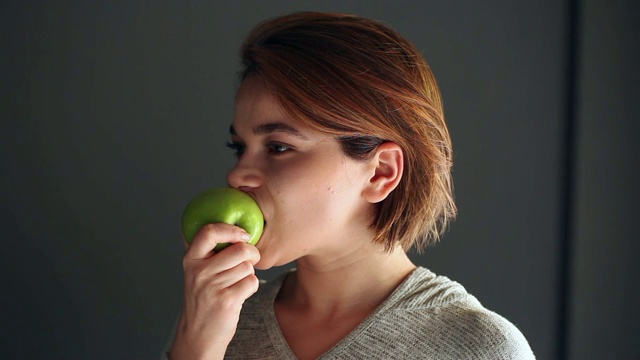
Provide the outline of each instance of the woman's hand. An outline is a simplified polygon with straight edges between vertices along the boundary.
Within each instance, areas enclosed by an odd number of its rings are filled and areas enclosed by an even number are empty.
[[[172,360],[189,359],[222,359],[228,345],[235,333],[241,308],[244,301],[258,290],[258,281],[253,268],[261,256],[255,246],[247,244],[248,234],[239,227],[220,223],[205,225],[195,237],[185,254],[183,262],[185,281],[185,294],[184,305],[170,354]],[[228,242],[233,244],[214,254],[213,250],[216,244]]]

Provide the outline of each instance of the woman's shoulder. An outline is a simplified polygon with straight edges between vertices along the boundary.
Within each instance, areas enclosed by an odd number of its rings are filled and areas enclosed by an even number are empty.
[[[386,311],[379,312],[377,321],[382,321],[387,329],[393,329],[401,337],[410,337],[407,341],[421,344],[415,351],[436,355],[440,358],[509,359],[535,359],[526,339],[518,328],[505,318],[486,308],[460,284],[446,277],[437,275],[424,268],[417,268],[396,290],[389,299]]]
[[[460,284],[444,276],[437,275],[426,268],[418,267],[397,287],[387,300],[387,305],[397,310],[412,310],[438,308],[470,299],[466,289]]]
[[[458,342],[456,358],[495,359],[535,359],[532,351],[528,342],[520,330],[511,322],[502,316],[479,305],[471,306],[461,303],[451,305],[447,315],[443,314],[439,331],[444,338],[448,338],[451,342],[464,338],[464,342]]]

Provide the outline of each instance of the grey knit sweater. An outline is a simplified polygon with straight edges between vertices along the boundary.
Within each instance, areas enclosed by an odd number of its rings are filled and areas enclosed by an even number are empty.
[[[515,326],[503,317],[484,308],[475,297],[467,293],[461,285],[442,276],[437,276],[425,268],[419,267],[366,319],[350,334],[319,359],[535,359],[527,340]],[[273,281],[261,284],[259,292],[250,298],[243,307],[237,332],[226,352],[226,359],[296,359],[280,332],[273,308],[273,303],[286,274]]]

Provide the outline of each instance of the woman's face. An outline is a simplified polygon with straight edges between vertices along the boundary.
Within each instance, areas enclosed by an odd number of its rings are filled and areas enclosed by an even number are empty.
[[[362,191],[369,181],[374,170],[368,162],[356,161],[345,155],[336,139],[297,124],[284,113],[271,93],[255,78],[248,78],[242,83],[235,100],[235,112],[232,126],[230,147],[236,150],[238,158],[236,165],[227,176],[228,184],[252,195],[261,207],[266,221],[265,230],[258,245],[262,258],[256,267],[262,269],[285,264],[302,257],[330,259],[341,256],[358,241],[370,241],[373,235],[369,227],[374,206],[362,198]]]

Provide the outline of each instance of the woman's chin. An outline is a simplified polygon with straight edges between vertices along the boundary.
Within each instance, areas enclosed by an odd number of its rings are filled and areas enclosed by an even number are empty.
[[[275,258],[277,257],[262,256],[260,260],[254,265],[254,268],[260,270],[268,270],[275,267],[279,267],[291,264],[294,262],[290,260],[286,260]]]
[[[261,252],[261,257],[259,261],[254,265],[254,268],[260,270],[267,270],[272,268],[275,266],[277,266],[273,259],[268,256],[264,256]]]
[[[263,264],[262,261],[261,261],[254,265],[255,270],[256,269],[261,270],[267,270],[273,267],[273,265],[270,266],[266,264]]]

